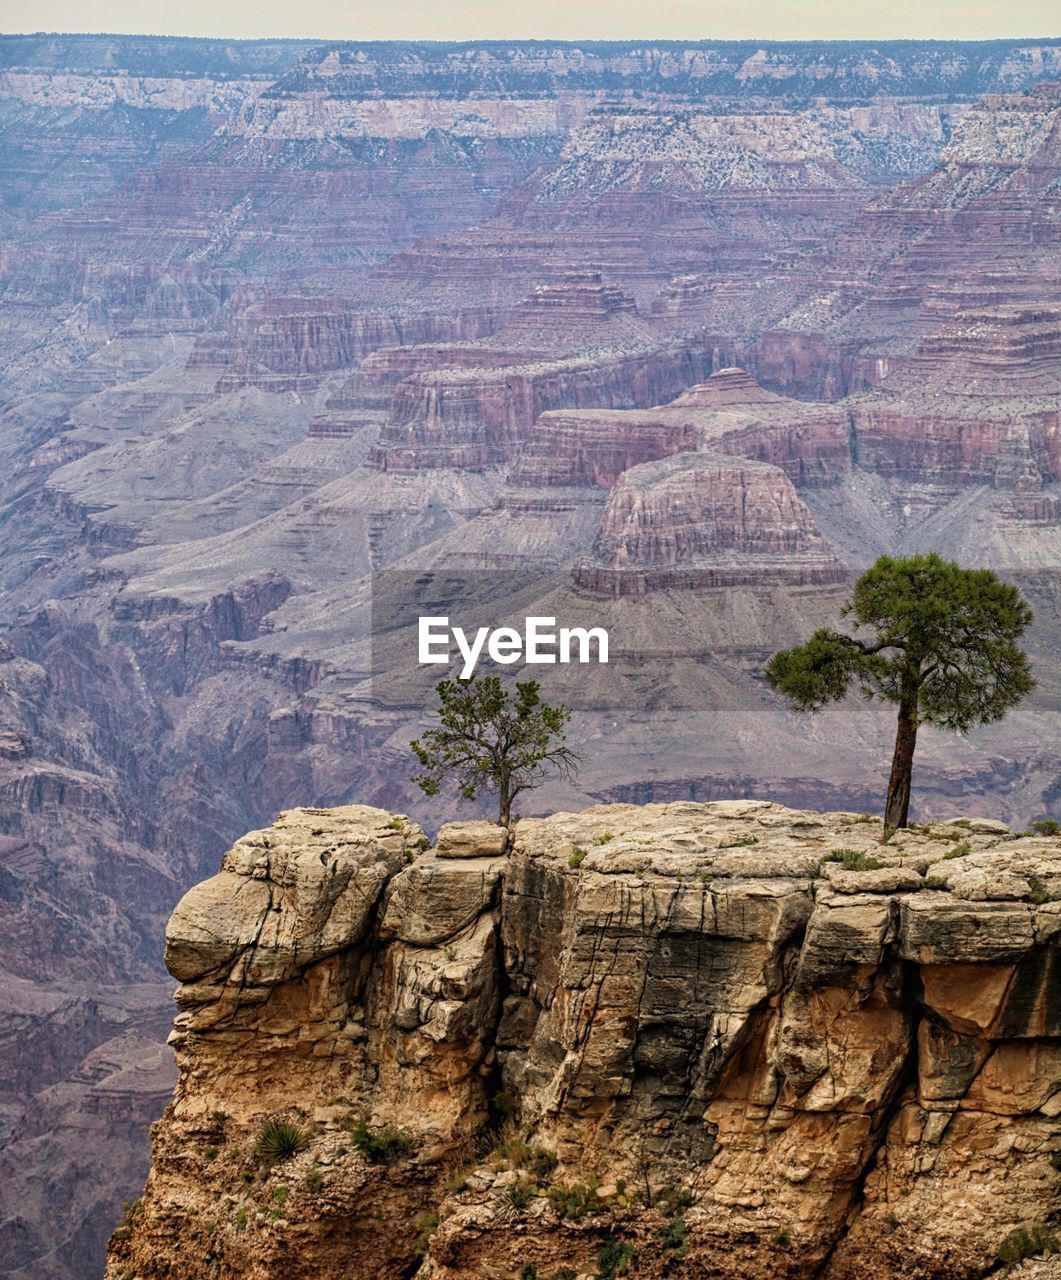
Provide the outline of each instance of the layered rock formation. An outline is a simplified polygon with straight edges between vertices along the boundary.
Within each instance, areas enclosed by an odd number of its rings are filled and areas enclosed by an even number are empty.
[[[574,579],[580,587],[616,594],[638,594],[661,586],[690,587],[782,582],[800,585],[842,581],[847,569],[828,549],[791,482],[779,468],[709,453],[697,453],[639,465],[625,472],[610,494],[590,560],[579,565]]]
[[[850,814],[795,811],[762,800],[602,807],[519,823],[511,855],[499,857],[499,830],[482,823],[443,827],[434,849],[409,820],[377,809],[295,810],[235,844],[217,875],[186,894],[167,927],[167,965],[180,983],[174,1036],[181,1081],[156,1134],[148,1187],[112,1238],[108,1279],[422,1276],[599,1275],[605,1258],[637,1264],[638,1275],[709,1274],[720,1277],[969,1277],[992,1269],[998,1246],[1021,1227],[1049,1235],[1061,1192],[1061,1026],[1056,992],[1061,932],[1061,841],[974,819],[932,824],[883,842],[879,823]]]
[[[533,435],[512,469],[511,482],[521,487],[611,486],[628,467],[688,450],[708,449],[778,465],[797,486],[835,483],[851,470],[850,423],[846,414],[825,406],[799,403],[764,390],[745,369],[724,368],[669,402],[645,412],[591,412],[542,414]]]

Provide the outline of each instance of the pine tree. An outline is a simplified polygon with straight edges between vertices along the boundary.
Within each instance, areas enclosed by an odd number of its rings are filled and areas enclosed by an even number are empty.
[[[828,702],[841,700],[854,683],[867,698],[880,698],[898,705],[897,730],[883,825],[888,831],[907,826],[914,753],[919,725],[928,724],[965,734],[975,726],[999,720],[1034,687],[1026,655],[1016,643],[1032,621],[1032,612],[1017,588],[1003,583],[989,570],[966,569],[933,553],[903,558],[882,557],[856,581],[851,600],[841,609],[841,616],[852,619],[855,631],[869,631],[867,638],[821,628],[804,644],[776,653],[766,667],[766,679],[801,711],[815,712]]]
[[[508,827],[513,802],[519,794],[539,785],[550,768],[563,777],[571,777],[579,764],[578,756],[565,743],[565,728],[571,712],[563,706],[550,706],[540,701],[538,681],[516,682],[514,694],[507,692],[498,676],[482,676],[467,681],[443,680],[438,685],[440,724],[410,744],[424,771],[411,778],[429,796],[437,795],[445,778],[454,776],[462,798],[473,800],[481,788],[499,794],[499,825]]]

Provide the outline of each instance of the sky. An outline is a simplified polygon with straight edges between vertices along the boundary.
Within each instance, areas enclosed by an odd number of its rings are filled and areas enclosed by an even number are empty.
[[[165,5],[146,0],[0,0],[0,31],[7,33],[36,31],[146,33],[237,38],[276,37],[355,39],[507,39],[549,37],[557,39],[881,39],[898,38],[980,39],[1059,35],[1061,12],[1058,0],[943,0],[894,0],[870,5],[861,0],[493,0],[166,0]]]

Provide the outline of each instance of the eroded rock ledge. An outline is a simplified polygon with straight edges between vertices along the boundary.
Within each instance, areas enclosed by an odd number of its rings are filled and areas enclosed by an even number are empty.
[[[432,849],[416,824],[372,807],[294,810],[235,844],[218,875],[185,896],[169,922],[167,964],[181,983],[173,1038],[181,1081],[154,1138],[154,1161],[144,1197],[113,1237],[107,1280],[517,1277],[528,1262],[540,1276],[598,1274],[598,1248],[608,1239],[638,1250],[638,1276],[952,1278],[986,1274],[1001,1240],[1021,1225],[1050,1222],[1061,1201],[1061,838],[1018,833],[979,818],[918,828],[884,843],[879,822],[852,814],[800,812],[757,800],[707,804],[611,805],[521,822],[507,858],[488,824],[451,824]],[[305,1149],[283,1160],[259,1153],[262,1125],[269,1120],[292,1122]],[[390,1158],[370,1162],[360,1118],[384,1148],[392,1125]]]

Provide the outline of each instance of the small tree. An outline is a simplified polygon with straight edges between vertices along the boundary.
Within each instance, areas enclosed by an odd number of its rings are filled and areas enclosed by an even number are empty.
[[[462,798],[474,800],[480,788],[499,794],[499,825],[509,826],[512,804],[518,795],[537,786],[551,767],[562,777],[571,777],[579,763],[577,755],[565,743],[565,728],[571,712],[562,706],[550,706],[540,701],[538,681],[516,682],[514,694],[506,690],[498,676],[482,676],[467,681],[443,680],[438,683],[440,727],[429,729],[410,745],[424,771],[411,777],[428,796],[436,796],[445,777],[454,776]]]
[[[825,703],[842,699],[854,681],[867,698],[879,697],[898,705],[897,732],[884,816],[886,831],[907,826],[913,758],[919,724],[930,724],[965,734],[975,726],[999,720],[1034,687],[1026,656],[1016,643],[1033,619],[1031,610],[1016,588],[1003,583],[991,571],[966,569],[933,553],[904,558],[882,557],[856,582],[851,600],[841,609],[841,616],[853,618],[854,629],[871,629],[867,640],[823,628],[804,644],[775,654],[766,667],[767,680],[801,711],[818,711]]]

